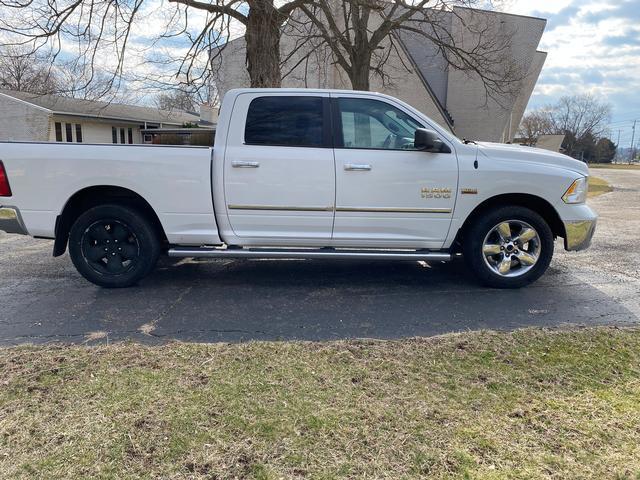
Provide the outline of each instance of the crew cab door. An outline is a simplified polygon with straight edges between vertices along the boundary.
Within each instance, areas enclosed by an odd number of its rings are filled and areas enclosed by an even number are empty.
[[[336,209],[333,237],[338,242],[352,242],[361,246],[372,246],[419,248],[441,248],[447,236],[457,193],[458,167],[455,153],[431,153],[415,150],[413,145],[415,129],[429,127],[414,118],[399,105],[395,105],[384,99],[375,99],[349,94],[334,94],[332,100],[335,135],[336,183]]]
[[[320,93],[283,94],[259,92],[240,94],[234,103],[224,160],[224,185],[228,219],[233,232],[239,237],[271,240],[302,239],[331,239],[335,196],[335,166],[331,139],[329,95]]]

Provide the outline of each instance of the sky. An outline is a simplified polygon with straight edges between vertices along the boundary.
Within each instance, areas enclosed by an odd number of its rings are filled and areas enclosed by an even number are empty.
[[[544,18],[548,21],[539,49],[548,52],[547,59],[528,107],[530,110],[555,103],[561,96],[582,93],[593,93],[598,99],[612,104],[611,137],[616,142],[620,130],[620,146],[630,146],[633,120],[639,120],[636,138],[640,142],[640,0],[487,0],[498,11]],[[143,3],[143,10],[136,25],[127,58],[125,71],[143,74],[148,78],[175,71],[176,65],[159,65],[149,61],[149,53],[179,59],[187,52],[187,41],[183,35],[157,43],[153,41],[165,31],[163,27],[176,7],[167,0],[149,0]],[[197,10],[190,10],[189,29],[194,36],[206,22],[207,13]],[[105,54],[98,57],[106,68],[115,61],[115,55]],[[74,43],[63,45],[63,51],[73,57]],[[232,36],[243,33],[235,27]],[[149,95],[142,90],[142,102]],[[2,16],[12,13],[2,10]]]
[[[548,52],[547,60],[529,104],[529,110],[554,103],[561,96],[582,93],[591,93],[601,100],[612,104],[611,137],[615,143],[620,129],[620,146],[630,147],[633,120],[638,119],[636,143],[640,140],[640,0],[506,0],[498,9],[506,12],[545,18],[548,22],[539,49]]]

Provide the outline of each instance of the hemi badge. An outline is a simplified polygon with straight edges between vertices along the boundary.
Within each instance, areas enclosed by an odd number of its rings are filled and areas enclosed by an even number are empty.
[[[461,194],[477,194],[478,192],[478,190],[474,188],[464,188],[462,189],[461,190]]]

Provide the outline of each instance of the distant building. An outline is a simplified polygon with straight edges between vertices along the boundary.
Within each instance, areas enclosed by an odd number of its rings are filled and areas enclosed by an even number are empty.
[[[534,146],[537,148],[543,149],[556,152],[562,152],[562,145],[564,142],[566,135],[562,134],[560,135],[541,135],[538,137]]]
[[[166,111],[153,108],[70,98],[53,95],[43,95],[5,90],[0,90],[0,141],[40,141],[84,143],[106,143],[129,144],[152,143],[152,135],[142,133],[156,129],[171,128],[180,128],[187,124],[198,124],[205,127],[212,127],[211,116],[208,121],[201,121],[199,114],[181,111]]]
[[[441,51],[419,34],[405,32],[397,40],[401,48],[392,51],[387,63],[387,69],[392,81],[384,86],[376,76],[371,76],[371,90],[390,94],[412,105],[460,137],[499,142],[507,142],[513,140],[546,58],[546,53],[536,50],[547,23],[544,19],[457,7],[451,11],[438,13],[443,16],[441,23],[453,37],[456,45],[473,45],[475,35],[467,26],[479,21],[490,24],[491,34],[509,32],[512,36],[512,43],[504,55],[505,63],[515,64],[527,77],[516,85],[514,91],[495,99],[486,97],[484,84],[478,77],[449,67]],[[309,53],[301,51],[288,60],[283,67],[284,72],[292,71],[283,79],[283,87],[300,87],[350,89],[350,83],[345,73],[325,50],[312,53],[305,61],[300,62],[301,55]],[[214,86],[221,98],[228,89],[250,86],[246,68],[246,50],[244,38],[240,37],[228,43],[220,52],[212,50],[212,58],[216,58]],[[294,49],[296,38],[288,36],[286,27],[281,43],[283,58]]]

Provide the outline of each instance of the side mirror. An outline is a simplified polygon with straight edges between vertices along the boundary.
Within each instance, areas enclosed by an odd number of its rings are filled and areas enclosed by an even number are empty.
[[[415,131],[414,144],[415,149],[418,150],[434,153],[451,153],[450,149],[440,138],[434,131],[421,128]]]

